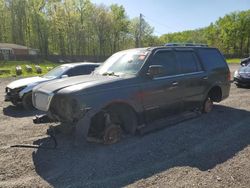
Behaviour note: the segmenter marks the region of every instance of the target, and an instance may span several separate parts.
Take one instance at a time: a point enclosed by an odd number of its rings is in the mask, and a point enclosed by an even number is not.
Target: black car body
[[[158,47],[134,49],[118,52],[111,57],[91,75],[64,79],[59,81],[53,81],[47,84],[40,85],[33,89],[33,103],[36,108],[46,112],[51,118],[61,122],[66,122],[72,125],[76,125],[77,133],[81,132],[86,136],[95,136],[101,138],[106,142],[115,142],[113,137],[118,137],[121,130],[128,133],[134,133],[138,130],[159,119],[174,116],[186,111],[203,110],[208,111],[206,105],[215,102],[219,102],[229,96],[230,84],[230,72],[224,58],[221,54],[218,49],[198,46],[187,47],[169,46],[167,47]]]
[[[237,86],[241,87],[241,86],[245,87],[243,86],[249,87],[250,85],[250,60],[248,63],[246,62],[237,70],[235,71],[234,76],[234,82]]]

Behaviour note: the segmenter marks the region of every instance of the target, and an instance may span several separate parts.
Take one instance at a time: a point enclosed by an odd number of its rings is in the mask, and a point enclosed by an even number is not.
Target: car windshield
[[[131,50],[123,51],[116,53],[106,60],[102,66],[96,69],[95,74],[107,75],[114,76],[119,76],[125,74],[134,74],[138,73],[138,72],[142,66],[148,54],[148,51],[144,49],[134,49],[136,50]]]
[[[59,66],[53,69],[43,76],[45,78],[55,78],[60,77],[67,69],[68,71],[68,67],[66,66]]]

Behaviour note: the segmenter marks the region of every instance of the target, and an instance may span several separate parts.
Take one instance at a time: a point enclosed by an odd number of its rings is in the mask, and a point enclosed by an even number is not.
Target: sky
[[[218,18],[235,11],[250,10],[250,0],[90,0],[94,3],[99,4],[104,4],[108,6],[114,4],[123,5],[129,18],[138,17],[140,13],[143,14],[144,18],[150,25],[154,27],[155,32],[154,34],[159,36],[163,34],[195,29],[196,29],[208,26],[210,23],[215,22]]]

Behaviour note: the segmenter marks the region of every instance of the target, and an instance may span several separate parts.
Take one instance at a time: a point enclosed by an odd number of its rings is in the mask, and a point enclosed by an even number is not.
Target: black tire
[[[23,98],[22,99],[22,103],[23,107],[27,110],[31,110],[35,109],[32,103],[32,93],[30,92],[31,93],[24,94]]]
[[[202,112],[204,113],[208,113],[212,111],[213,107],[213,101],[208,97],[207,97],[203,104],[203,107]]]

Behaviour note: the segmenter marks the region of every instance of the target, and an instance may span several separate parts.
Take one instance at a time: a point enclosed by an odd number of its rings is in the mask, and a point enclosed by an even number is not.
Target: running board
[[[143,135],[147,133],[161,129],[167,127],[180,123],[184,121],[192,119],[200,116],[201,114],[202,113],[198,111],[196,112],[187,112],[180,114],[176,116],[165,118],[158,120],[155,121],[151,123],[147,124],[144,126],[139,128],[138,130],[139,134]]]

